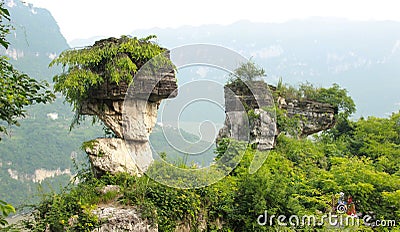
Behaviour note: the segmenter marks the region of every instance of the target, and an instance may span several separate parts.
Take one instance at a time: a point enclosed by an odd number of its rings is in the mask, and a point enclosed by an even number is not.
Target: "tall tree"
[[[250,60],[246,63],[242,63],[238,68],[234,70],[234,72],[231,77],[234,79],[239,78],[244,81],[255,81],[266,76],[265,71],[265,70],[257,65],[254,61]]]

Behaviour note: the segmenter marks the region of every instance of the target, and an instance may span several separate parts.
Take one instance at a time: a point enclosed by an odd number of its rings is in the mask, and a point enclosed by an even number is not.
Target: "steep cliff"
[[[239,80],[237,80],[228,84],[224,87],[226,119],[223,127],[219,132],[217,142],[221,139],[227,137],[249,142],[257,145],[258,150],[265,150],[272,149],[275,142],[275,138],[277,133],[275,113],[268,110],[273,106],[273,98],[266,84],[261,81],[247,82],[245,83]]]

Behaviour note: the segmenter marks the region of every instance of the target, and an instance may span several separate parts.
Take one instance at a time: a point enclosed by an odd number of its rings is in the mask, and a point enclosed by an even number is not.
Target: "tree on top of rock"
[[[63,69],[61,74],[54,76],[55,88],[55,92],[60,92],[66,97],[66,101],[72,104],[76,113],[75,117],[76,119],[75,123],[79,121],[80,110],[82,106],[82,102],[90,98],[89,94],[91,90],[98,88],[105,82],[119,84],[120,82],[131,83],[134,76],[138,71],[146,62],[167,50],[161,47],[152,40],[157,37],[152,35],[144,38],[140,38],[124,36],[120,38],[110,38],[97,41],[93,46],[89,46],[82,49],[73,49],[64,51],[55,59],[50,64],[50,66],[61,65]]]
[[[266,76],[265,71],[265,70],[257,65],[254,61],[250,60],[248,62],[244,63],[241,64],[238,68],[234,70],[234,72],[231,77],[234,79],[232,80],[239,78],[243,81],[255,81],[262,78]]]

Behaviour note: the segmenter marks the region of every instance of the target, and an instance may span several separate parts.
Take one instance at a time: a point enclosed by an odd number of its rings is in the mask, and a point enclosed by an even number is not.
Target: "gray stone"
[[[106,194],[110,192],[115,192],[120,193],[121,189],[121,187],[117,185],[107,185],[101,188],[98,188],[96,189],[99,193],[104,194]]]
[[[276,125],[276,119],[274,116],[262,109],[255,109],[255,114],[259,116],[255,120],[254,125],[251,132],[251,139],[252,137],[251,143],[253,143],[257,144],[257,148],[260,150],[269,150],[273,148],[275,144],[275,138],[278,132]]]
[[[269,113],[262,108],[274,105],[273,104],[273,98],[269,91],[266,83],[262,81],[256,81],[254,82],[238,83],[226,85],[224,88],[225,98],[225,105],[226,117],[224,125],[219,132],[217,142],[224,137],[233,138],[240,141],[248,141],[249,143],[256,144],[259,150],[265,150],[272,149],[274,145],[277,133],[276,122],[274,115]],[[250,118],[247,113],[250,109],[254,110],[254,118]]]
[[[296,100],[284,99],[280,105],[279,103],[279,107],[287,111],[287,116],[293,117],[297,115],[301,117],[301,137],[304,137],[325,130],[332,128],[335,124],[335,116],[337,113],[338,109],[329,104],[317,102],[316,101],[304,100],[300,101]]]
[[[109,232],[113,231],[116,232],[120,231],[145,232],[157,232],[158,230],[157,225],[152,225],[147,219],[143,219],[137,209],[133,208],[125,208],[113,206],[107,206],[105,207],[101,207],[91,212],[98,217],[100,221],[103,221],[103,224],[98,228],[91,231],[94,232]]]
[[[124,138],[123,121],[124,107],[127,103],[125,100],[129,85],[124,82],[120,82],[119,84],[106,82],[96,88],[91,89],[89,92],[89,96],[86,101],[83,101],[80,110],[80,114],[85,115],[94,115],[104,122],[105,125],[111,129],[118,138]],[[137,102],[141,102],[138,109],[130,109],[131,112],[138,111],[137,114],[142,113],[146,113],[145,110],[152,110],[146,112],[150,115],[157,114],[158,107],[162,99],[171,98],[177,96],[177,88],[176,79],[173,73],[164,73],[162,78],[156,77],[152,78],[148,76],[136,78],[134,81],[135,88],[131,88],[133,92],[128,101],[128,105],[133,105]],[[136,118],[132,116],[131,120],[139,120],[143,118]]]

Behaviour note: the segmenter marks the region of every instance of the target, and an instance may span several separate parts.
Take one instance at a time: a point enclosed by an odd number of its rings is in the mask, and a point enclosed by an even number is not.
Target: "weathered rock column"
[[[88,155],[94,171],[97,177],[107,172],[114,174],[118,172],[127,172],[133,175],[140,175],[146,170],[153,160],[149,142],[149,136],[157,120],[157,111],[162,99],[173,97],[177,96],[177,85],[175,75],[172,71],[171,73],[162,73],[163,77],[160,79],[150,76],[134,78],[135,92],[134,98],[130,97],[126,100],[128,85],[124,83],[117,84],[113,83],[105,83],[91,92],[90,101],[82,103],[81,113],[87,115],[94,115],[104,122],[104,124],[112,130],[116,138],[99,138],[92,141],[89,146],[86,146],[85,150]]]
[[[262,81],[254,81],[245,83],[240,81],[224,86],[226,119],[223,127],[219,132],[217,140],[228,137],[241,141],[247,141],[256,145],[259,150],[268,150],[274,148],[275,139],[277,132],[275,117],[273,112],[267,112],[266,108],[271,108],[274,104],[272,96],[266,83]],[[248,114],[248,110],[253,110],[253,115]]]

